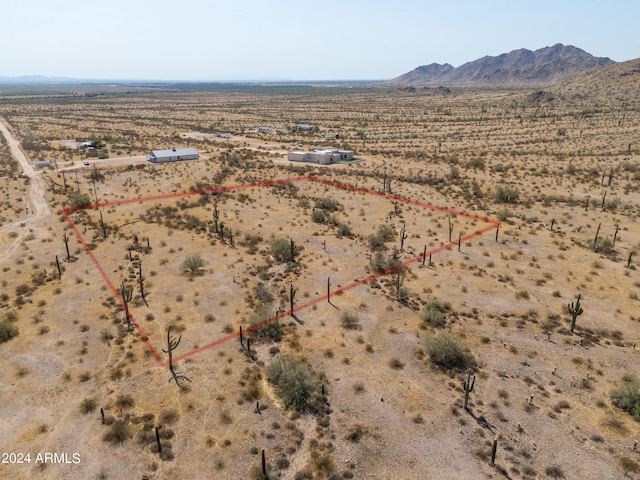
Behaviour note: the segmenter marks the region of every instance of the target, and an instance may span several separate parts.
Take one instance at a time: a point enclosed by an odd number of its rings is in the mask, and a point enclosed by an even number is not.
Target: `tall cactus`
[[[67,261],[70,261],[70,254],[68,245],[69,239],[68,235],[64,231],[62,238],[65,244],[66,251],[67,257]]]
[[[580,305],[581,294],[579,294],[576,303],[572,303],[567,305],[568,311],[572,315],[571,328],[570,330],[573,334],[577,318],[577,317],[583,313],[583,309]]]
[[[408,235],[406,233],[406,224],[403,224],[403,227],[400,236],[401,243],[400,244],[400,252],[402,253],[404,250],[404,242],[406,239]]]
[[[468,411],[468,405],[469,395],[474,389],[475,384],[475,380],[476,378],[474,373],[473,378],[471,378],[471,372],[468,372],[468,376],[466,381],[463,381],[463,388],[465,393],[464,398],[464,409]]]
[[[128,306],[130,301],[132,300],[133,287],[125,285],[124,281],[123,281],[120,288],[120,293],[124,304],[124,308],[127,326],[129,331],[133,331],[134,329],[133,325],[130,318]]]

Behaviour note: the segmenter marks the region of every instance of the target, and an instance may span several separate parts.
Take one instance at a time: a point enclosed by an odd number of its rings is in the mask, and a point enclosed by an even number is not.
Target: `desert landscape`
[[[1,451],[30,456],[30,462],[2,462],[0,479],[132,479],[204,478],[295,479],[605,479],[640,478],[640,380],[636,379],[640,348],[640,240],[640,60],[612,64],[548,87],[436,87],[382,83],[271,85],[89,85],[3,90],[0,99],[0,266],[0,348],[7,363],[0,373]],[[320,147],[352,150],[365,162],[321,166],[287,160],[286,152]],[[200,160],[153,164],[144,157],[153,149],[196,147]],[[44,452],[68,455],[67,462],[35,461]],[[309,132],[290,128],[298,122],[314,126]]]

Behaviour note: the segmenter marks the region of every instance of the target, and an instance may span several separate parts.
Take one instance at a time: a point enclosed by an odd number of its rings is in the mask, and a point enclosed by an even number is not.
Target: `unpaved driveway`
[[[30,163],[20,147],[20,142],[12,136],[8,125],[5,119],[0,116],[0,130],[7,140],[11,152],[14,157],[19,163],[23,171],[24,175],[30,179],[27,197],[29,208],[29,215],[25,218],[21,219],[9,224],[0,227],[0,232],[17,231],[18,235],[10,242],[2,247],[0,251],[0,260],[2,260],[14,252],[30,228],[41,223],[44,218],[51,215],[51,212],[45,198],[46,185],[42,173],[37,171]]]

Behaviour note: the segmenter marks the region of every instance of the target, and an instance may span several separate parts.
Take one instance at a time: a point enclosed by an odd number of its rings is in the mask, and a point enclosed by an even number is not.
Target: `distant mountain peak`
[[[433,64],[421,66],[388,82],[400,86],[503,86],[507,87],[524,86],[546,86],[569,80],[595,69],[616,63],[608,58],[596,57],[575,46],[558,44],[533,51],[523,48],[496,56],[485,56],[455,68],[448,64]]]

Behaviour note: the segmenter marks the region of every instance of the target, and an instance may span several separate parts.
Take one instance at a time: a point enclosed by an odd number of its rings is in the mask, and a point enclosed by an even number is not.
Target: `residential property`
[[[266,127],[259,127],[258,130],[259,133],[268,133],[270,132],[270,128]]]
[[[293,130],[296,131],[309,131],[313,130],[313,125],[307,124],[296,124],[293,126]]]
[[[348,162],[354,160],[354,155],[353,151],[347,150],[329,149],[319,148],[310,152],[294,151],[288,153],[288,160],[293,161],[313,163],[324,165],[342,162],[340,161]]]
[[[159,163],[180,161],[189,160],[195,160],[199,158],[199,155],[194,148],[180,148],[178,149],[174,148],[167,150],[152,150],[148,156],[148,160],[153,163]]]
[[[42,168],[51,166],[51,162],[49,160],[46,160],[42,161],[38,161],[33,164],[35,168]]]

